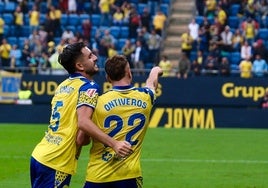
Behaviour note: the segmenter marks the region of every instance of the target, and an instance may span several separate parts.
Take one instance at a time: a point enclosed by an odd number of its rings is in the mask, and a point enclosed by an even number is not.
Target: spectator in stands
[[[32,74],[36,74],[37,72],[38,60],[38,56],[36,55],[34,51],[31,51],[27,61],[28,61],[28,66],[30,70],[31,75]]]
[[[61,37],[62,39],[67,40],[74,38],[74,34],[72,30],[71,30],[67,27],[65,31],[63,32]]]
[[[108,58],[112,58],[113,56],[118,54],[118,52],[117,52],[114,44],[109,44],[108,47]]]
[[[223,57],[221,60],[219,67],[219,72],[221,76],[230,76],[230,66],[229,61],[227,57]]]
[[[30,10],[28,14],[29,14],[29,22],[31,30],[31,32],[35,30],[38,30],[39,28],[40,23],[39,22],[40,17],[40,13],[36,5],[33,5],[32,10]]]
[[[266,92],[264,96],[263,97],[260,102],[260,106],[258,106],[262,109],[268,109],[268,90],[266,90]]]
[[[134,39],[137,38],[137,31],[141,24],[140,16],[137,11],[135,7],[132,7],[131,12],[129,14],[129,25],[128,23],[129,31],[129,38],[133,39],[134,37]]]
[[[255,58],[256,54],[259,54],[267,63],[268,61],[268,51],[265,45],[264,46],[264,41],[262,39],[258,39],[255,43],[254,41],[253,48],[253,55]]]
[[[124,23],[129,23],[130,21],[130,14],[132,10],[132,7],[130,2],[124,1],[122,5],[121,6],[122,12],[123,10],[124,18]]]
[[[113,25],[118,26],[122,26],[124,23],[124,16],[123,12],[122,12],[120,7],[116,7],[116,11],[114,12],[112,17],[113,21]]]
[[[204,16],[205,4],[205,0],[195,0],[195,4],[197,12],[197,15],[202,16]]]
[[[110,0],[100,0],[99,3],[99,8],[101,13],[101,17],[100,24],[102,26],[110,26],[111,20],[111,8],[112,4],[111,4]]]
[[[261,21],[260,25],[265,28],[267,28],[268,24],[267,26],[267,22],[268,6],[268,2],[265,0],[261,0],[257,1],[255,5],[257,13],[257,16],[261,17]]]
[[[68,13],[71,14],[76,14],[77,12],[77,5],[76,0],[68,0]]]
[[[116,40],[112,34],[111,34],[109,29],[106,29],[104,32],[104,36],[103,34],[102,39],[104,39],[104,40],[106,44],[106,45],[110,46],[111,45],[115,45],[116,41]]]
[[[51,72],[50,68],[51,68],[50,62],[49,61],[49,57],[47,53],[43,52],[42,53],[42,54],[40,58],[38,60],[38,74],[43,75],[49,75]]]
[[[134,51],[135,49],[135,47],[128,38],[127,40],[126,38],[124,46],[122,47],[121,51],[123,54],[127,59],[129,63],[131,68],[135,68],[133,66],[133,64],[132,60],[131,55]]]
[[[18,47],[17,44],[14,44],[12,47],[11,51],[10,52],[10,57],[11,61],[10,62],[11,66],[10,67],[14,69],[14,68],[23,66],[21,64],[21,63],[22,52],[21,51]]]
[[[153,19],[153,27],[158,35],[162,36],[162,33],[165,28],[165,26],[167,18],[165,14],[161,11],[160,10],[158,11],[157,12]]]
[[[38,40],[40,41],[40,36],[37,30],[33,30],[29,36],[29,38],[28,36],[29,40],[30,48],[33,49],[35,44],[35,41]]]
[[[198,34],[197,45],[197,49],[202,51],[206,53],[209,51],[209,36],[204,27],[200,27],[202,28],[199,28]]]
[[[244,16],[246,17],[255,18],[256,11],[254,3],[254,0],[247,0],[249,1],[245,1],[244,10]]]
[[[58,61],[58,58],[60,53],[62,49],[58,48],[57,48],[55,53],[49,57],[49,62],[51,66],[51,74],[54,75],[64,75],[68,73],[66,71]]]
[[[239,28],[238,27],[235,31],[235,32],[232,38],[232,49],[235,51],[240,52],[241,50],[241,46],[243,45],[244,41],[244,37],[243,37],[241,32]]]
[[[231,5],[230,0],[218,0],[218,4],[217,2],[218,6],[219,6],[223,9],[227,16],[229,15],[230,5]]]
[[[144,68],[144,64],[146,61],[148,57],[148,53],[147,49],[143,46],[141,41],[137,40],[136,43],[135,49],[132,56],[132,60],[134,68],[134,75],[145,75]]]
[[[85,19],[87,20],[83,20],[82,25],[82,33],[84,40],[88,42],[89,44],[91,43],[90,39],[91,41],[91,37],[92,25],[90,21],[90,19]]]
[[[246,40],[247,40],[249,45],[252,45],[254,41],[256,35],[257,35],[259,27],[259,23],[258,23],[250,17],[249,17],[244,21],[242,22],[241,27],[242,32],[243,30],[243,35],[245,39]]]
[[[225,31],[221,32],[220,37],[220,41],[218,43],[221,51],[230,52],[234,51],[233,50],[232,45],[233,34],[230,30],[230,27],[227,25],[226,25],[224,30]]]
[[[217,43],[213,43],[209,52],[209,55],[213,57],[213,60],[214,58],[216,62],[220,62],[219,61],[221,58],[221,52],[219,47]]]
[[[21,62],[23,67],[28,67],[28,61],[30,54],[31,51],[29,39],[25,39],[24,42],[22,49],[22,53]]]
[[[221,25],[225,26],[227,21],[227,12],[225,12],[225,11],[219,4],[217,7],[217,12],[216,13],[218,20]]]
[[[209,54],[206,59],[204,63],[204,67],[206,72],[206,75],[213,76],[219,75],[218,74],[219,68],[218,59],[210,54]]]
[[[171,62],[169,61],[167,56],[165,55],[163,55],[158,65],[163,71],[163,73],[162,77],[167,77],[171,76],[172,66]]]
[[[190,34],[193,39],[193,49],[196,49],[197,48],[197,44],[199,35],[199,25],[200,24],[196,23],[196,19],[194,17],[192,20],[188,25],[189,31],[190,29]]]
[[[180,58],[179,59],[178,64],[178,68],[177,77],[180,78],[184,78],[184,79],[188,78],[188,75],[191,68],[191,63],[188,57],[185,53],[182,53]]]
[[[141,21],[141,25],[142,27],[146,27],[148,32],[149,31],[151,30],[151,22],[152,24],[151,15],[149,10],[146,6],[143,10],[143,11],[140,17]]]
[[[259,77],[264,77],[265,73],[266,75],[268,70],[267,62],[263,59],[262,58],[260,55],[261,54],[256,54],[255,59],[253,62],[252,71],[254,75],[254,76]]]
[[[60,9],[59,10],[58,6],[56,7],[52,5],[49,8],[49,14],[48,12],[50,20],[52,23],[52,29],[51,29],[53,33],[53,37],[58,36],[60,36],[62,34],[61,23],[61,17],[62,13]],[[47,33],[51,34],[50,32]]]
[[[244,59],[251,59],[253,54],[252,52],[252,48],[251,45],[249,45],[248,41],[244,41],[244,43],[241,48],[241,53],[240,51],[241,55],[241,58]]]
[[[2,67],[6,68],[10,68],[10,52],[12,47],[11,46],[5,38],[3,38],[2,43],[0,46],[0,55],[1,59]]]
[[[4,35],[4,30],[5,22],[1,16],[0,19],[0,41],[2,42]]]
[[[244,59],[243,58],[239,65],[240,75],[241,78],[251,78],[252,76],[252,63],[249,57],[248,57]]]
[[[199,63],[197,59],[194,59],[192,63],[191,64],[191,71],[193,74],[191,75],[196,76],[200,76],[201,74],[202,68],[202,64]]]
[[[159,56],[160,50],[162,39],[160,35],[158,35],[154,29],[152,29],[148,39],[147,41],[149,54],[149,59],[153,64],[157,64],[159,61]]]
[[[216,11],[217,1],[215,0],[206,0],[205,3],[205,15],[208,17],[213,17],[211,18],[215,17],[216,13]]]
[[[187,31],[183,33],[182,32],[181,39],[181,49],[184,54],[185,52],[185,55],[189,58],[190,58],[190,54],[192,50],[193,39],[191,35],[190,36],[190,31],[188,28]]]
[[[200,64],[202,67],[204,63],[204,54],[202,50],[198,50],[197,53],[196,62],[197,60],[198,64]]]
[[[14,15],[15,32],[16,37],[20,37],[22,32],[22,27],[24,24],[24,15],[22,11],[21,12],[21,7],[19,6],[17,6],[15,11],[13,15]]]
[[[98,56],[99,54],[98,59],[98,65],[100,68],[104,68],[104,64],[106,60],[108,57],[108,48],[109,44],[104,40],[106,39],[100,38],[102,39],[95,41],[97,42]]]

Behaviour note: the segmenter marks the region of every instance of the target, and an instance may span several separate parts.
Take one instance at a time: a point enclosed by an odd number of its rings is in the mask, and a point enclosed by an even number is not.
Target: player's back
[[[115,87],[110,91],[104,94],[98,98],[98,102],[93,117],[93,121],[106,133],[118,140],[127,140],[132,146],[134,153],[127,158],[122,162],[115,156],[114,151],[110,148],[106,147],[98,141],[94,141],[90,153],[90,166],[87,171],[87,180],[95,182],[106,182],[137,177],[141,176],[140,161],[141,149],[141,145],[144,138],[149,121],[151,111],[155,98],[153,91],[145,88],[136,88],[129,86],[125,86],[121,87]]]

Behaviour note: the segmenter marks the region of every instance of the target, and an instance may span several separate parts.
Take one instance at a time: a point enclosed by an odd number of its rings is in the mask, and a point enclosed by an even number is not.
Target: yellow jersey
[[[64,81],[60,84],[56,90],[53,98],[51,103],[52,111],[50,119],[50,123],[44,137],[41,141],[35,148],[32,155],[36,160],[44,165],[54,169],[71,175],[76,172],[77,162],[75,155],[77,151],[76,141],[76,137],[78,129],[77,122],[77,113],[76,109],[80,107],[85,105],[94,109],[97,103],[97,99],[99,94],[99,87],[94,81],[90,81],[85,78],[80,74],[76,73],[69,76],[69,78]]]
[[[124,160],[117,157],[112,149],[104,145],[97,140],[93,140],[92,146],[90,152],[90,156],[87,171],[86,181],[93,182],[110,182],[114,181],[134,178],[142,176],[140,162],[142,143],[148,126],[150,115],[155,99],[155,92],[148,88],[137,88],[130,86],[115,86],[112,90],[107,92],[99,97],[97,105],[93,115],[93,121],[97,124],[100,129],[115,139],[121,141],[125,140],[131,144],[134,153]]]

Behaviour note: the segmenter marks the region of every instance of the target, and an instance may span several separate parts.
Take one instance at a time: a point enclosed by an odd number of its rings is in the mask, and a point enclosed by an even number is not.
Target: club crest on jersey
[[[86,94],[90,97],[94,97],[96,93],[97,89],[88,89],[86,92]]]

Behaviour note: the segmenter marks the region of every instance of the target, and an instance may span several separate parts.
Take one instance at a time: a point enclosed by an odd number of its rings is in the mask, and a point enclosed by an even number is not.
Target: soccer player
[[[93,80],[93,75],[98,72],[98,68],[96,64],[97,58],[85,44],[81,42],[67,45],[63,50],[58,59],[60,64],[68,71],[69,77],[59,85],[51,102],[52,108],[50,123],[44,137],[43,138],[33,151],[30,164],[30,168],[31,184],[33,188],[59,188],[68,187],[70,183],[71,177],[76,171],[77,161],[81,149],[81,145],[89,143],[89,140],[82,136],[85,133],[90,137],[95,139],[112,148],[119,156],[124,157],[131,153],[131,145],[125,141],[117,141],[103,132],[95,125],[91,119],[94,110],[96,106],[97,100],[99,93],[99,87]]]
[[[142,176],[140,162],[142,143],[148,126],[150,113],[156,98],[155,91],[157,88],[159,75],[162,75],[162,69],[159,67],[153,67],[144,87],[136,88],[131,85],[132,77],[130,66],[125,56],[120,55],[116,55],[106,61],[105,68],[107,79],[112,84],[113,88],[98,98],[98,102],[93,115],[93,120],[99,127],[103,131],[117,140],[124,140],[130,143],[134,153],[126,157],[121,157],[116,154],[108,147],[97,140],[93,139],[92,146],[90,152],[90,158],[87,169],[86,181],[84,187],[85,188],[138,188],[142,187]]]

